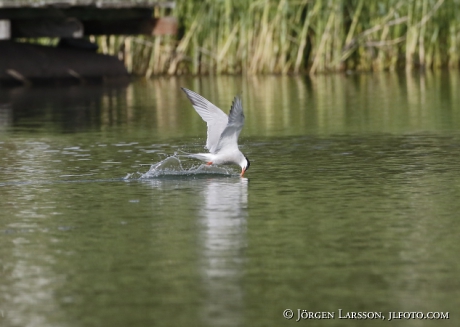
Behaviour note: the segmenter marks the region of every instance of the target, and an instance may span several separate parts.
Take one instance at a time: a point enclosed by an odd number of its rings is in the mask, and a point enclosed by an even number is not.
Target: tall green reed
[[[133,74],[150,76],[154,74],[247,74],[270,73],[282,74],[306,72],[311,74],[349,70],[362,71],[375,71],[404,69],[411,70],[416,68],[433,69],[444,67],[457,68],[460,63],[460,0],[381,0],[375,1],[351,0],[177,0],[177,5],[171,14],[177,17],[181,27],[178,36],[151,37],[147,36],[109,37],[97,37],[102,53],[118,54]],[[158,10],[160,16],[165,14]]]

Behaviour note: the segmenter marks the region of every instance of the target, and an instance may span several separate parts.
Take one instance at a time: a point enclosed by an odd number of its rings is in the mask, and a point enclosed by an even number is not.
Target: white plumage
[[[237,164],[242,168],[241,177],[248,168],[250,164],[249,160],[242,154],[238,147],[238,137],[244,125],[245,118],[243,113],[243,109],[241,100],[237,95],[234,99],[228,117],[222,110],[200,95],[186,88],[182,88],[191,102],[196,111],[207,124],[207,136],[206,147],[210,153],[201,153],[187,155],[190,157],[205,161],[209,164]]]

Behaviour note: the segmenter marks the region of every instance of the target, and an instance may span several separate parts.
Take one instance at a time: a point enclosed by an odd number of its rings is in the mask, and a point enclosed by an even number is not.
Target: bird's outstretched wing
[[[236,96],[234,99],[228,118],[228,123],[227,125],[221,134],[216,150],[216,152],[225,151],[229,151],[238,150],[238,138],[241,131],[244,125],[245,117],[243,111],[242,102],[240,97]]]
[[[185,88],[182,88],[191,102],[193,106],[196,111],[207,124],[207,137],[206,148],[212,153],[217,152],[218,145],[220,141],[222,134],[228,125],[229,123],[229,118],[223,111],[206,99],[200,95],[192,91]]]

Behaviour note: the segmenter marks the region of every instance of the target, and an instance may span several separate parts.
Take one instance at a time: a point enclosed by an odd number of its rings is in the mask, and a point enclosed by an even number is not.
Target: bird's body
[[[243,112],[242,103],[240,97],[235,97],[229,114],[228,116],[219,108],[200,95],[188,89],[182,88],[191,102],[194,108],[201,117],[207,124],[207,138],[206,147],[209,151],[209,153],[188,154],[189,157],[205,161],[208,165],[213,164],[219,165],[224,164],[237,164],[242,168],[241,177],[251,164],[238,147],[238,137],[243,127],[245,118]]]

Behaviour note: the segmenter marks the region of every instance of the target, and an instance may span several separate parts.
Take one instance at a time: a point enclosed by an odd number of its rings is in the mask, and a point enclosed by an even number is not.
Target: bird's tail
[[[188,154],[187,156],[190,158],[192,158],[200,160],[207,162],[210,162],[211,160],[211,154],[207,153],[198,153],[196,154]]]
[[[201,153],[191,154],[181,150],[179,150],[179,151],[184,154],[177,154],[177,153],[174,155],[181,157],[185,157],[192,158],[208,162],[211,160],[211,154],[209,153]]]

